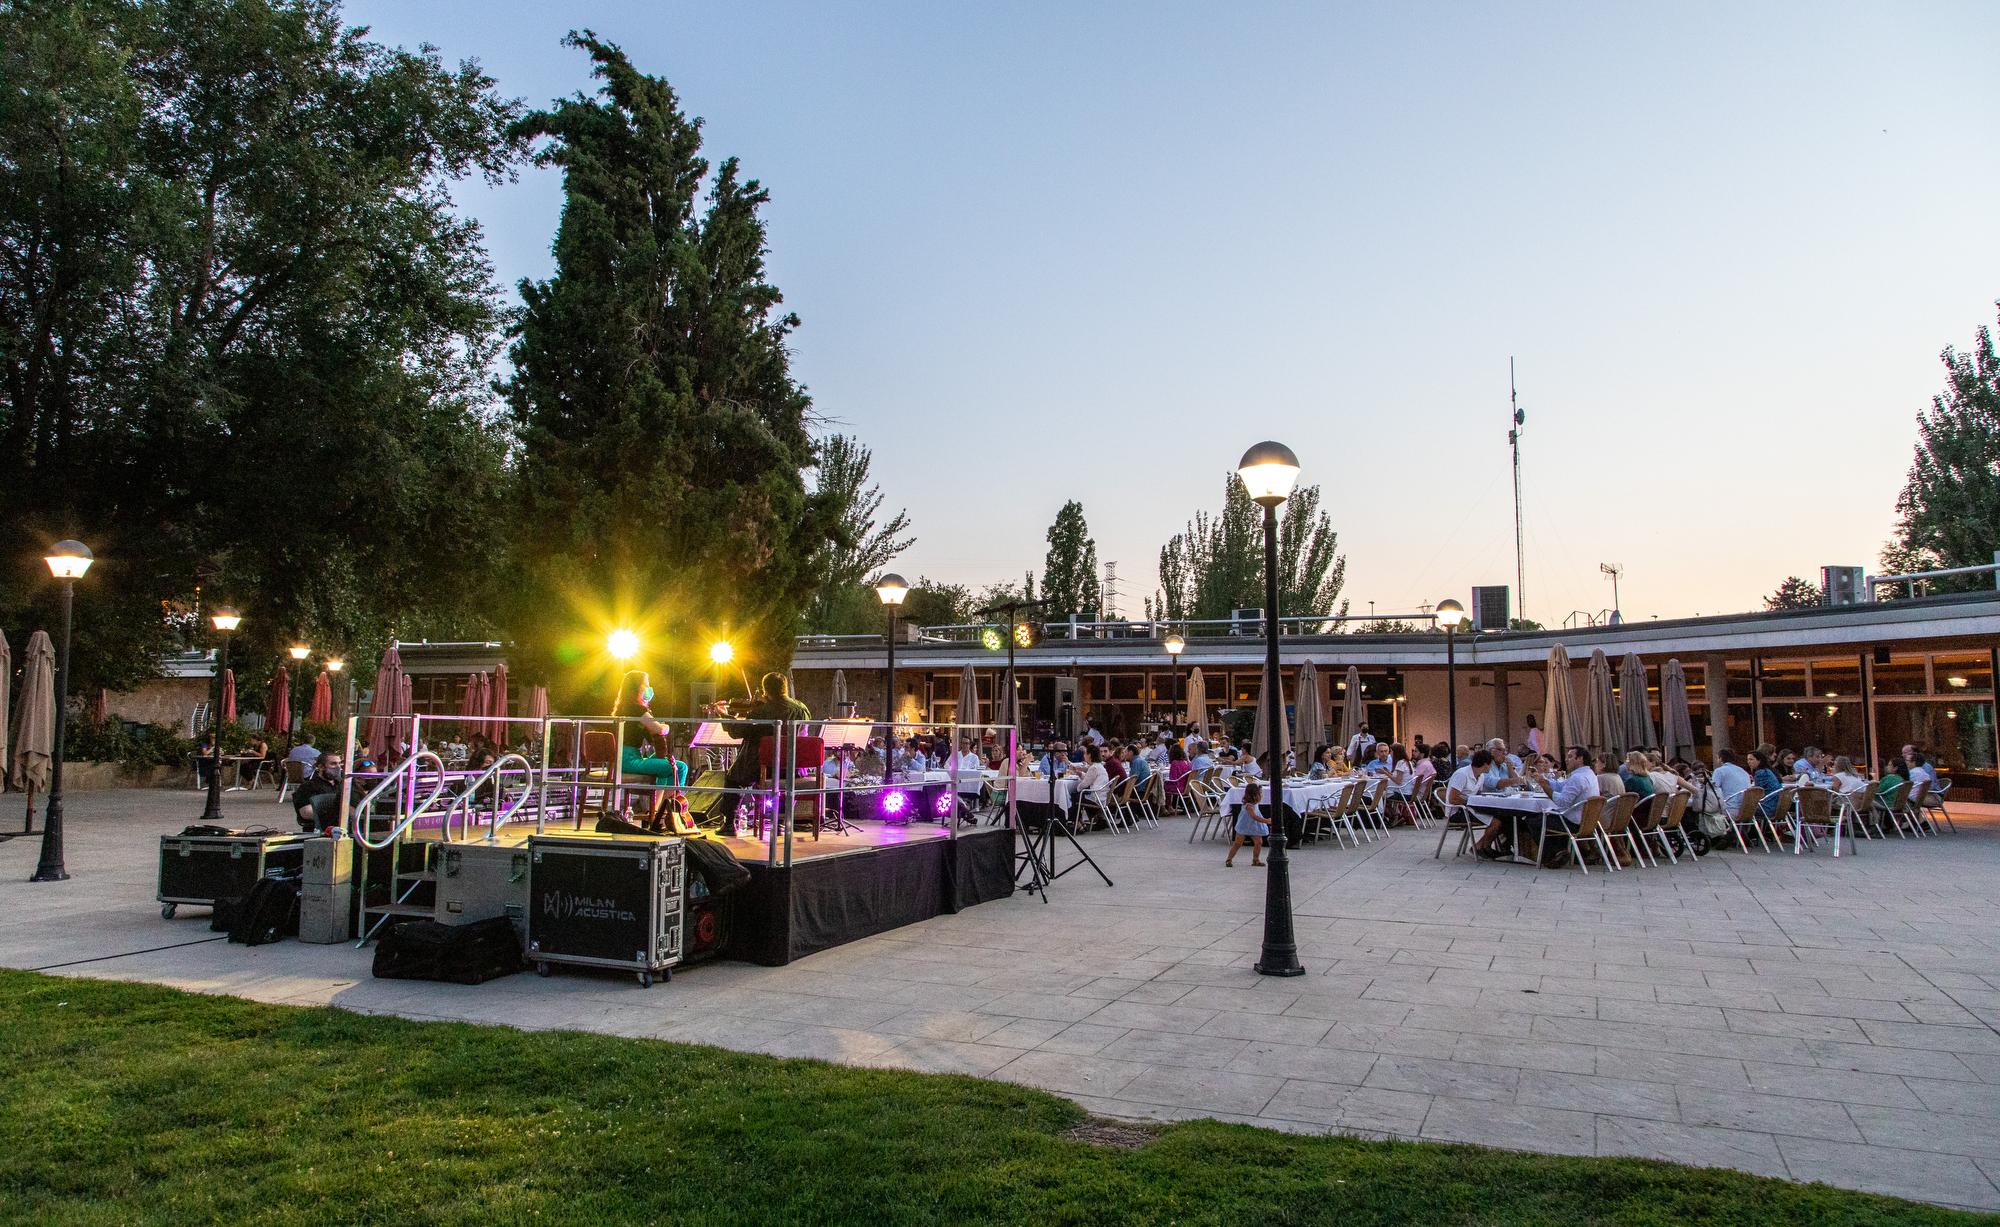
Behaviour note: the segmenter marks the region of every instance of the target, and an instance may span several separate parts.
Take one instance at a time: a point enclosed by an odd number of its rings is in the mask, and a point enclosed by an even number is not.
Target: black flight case
[[[163,918],[172,920],[180,904],[212,906],[219,900],[245,898],[259,878],[281,873],[300,874],[303,864],[305,832],[262,832],[169,835],[161,838],[157,896]]]
[[[527,956],[543,976],[556,964],[610,968],[634,973],[642,985],[650,987],[655,977],[671,980],[671,968],[682,960],[685,881],[684,851],[681,839],[638,836],[572,836],[544,834],[529,838]]]

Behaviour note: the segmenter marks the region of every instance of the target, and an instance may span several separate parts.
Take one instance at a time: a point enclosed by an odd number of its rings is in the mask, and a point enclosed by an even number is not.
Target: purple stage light
[[[891,790],[883,794],[880,803],[880,808],[885,816],[891,818],[903,817],[909,806],[909,794],[899,790]]]
[[[954,797],[950,792],[939,793],[933,804],[934,813],[940,817],[947,817],[952,813],[954,805]]]

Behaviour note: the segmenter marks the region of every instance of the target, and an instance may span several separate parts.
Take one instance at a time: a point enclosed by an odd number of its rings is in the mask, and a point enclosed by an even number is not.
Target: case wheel
[[[642,988],[650,988],[653,984],[653,977],[651,973],[642,971],[637,974],[638,980]]]
[[[551,965],[545,961],[538,961],[535,966],[535,970],[537,975],[545,978],[551,976]]]
[[[175,918],[177,911],[177,904],[170,903],[162,905],[160,913],[163,920],[171,920]]]

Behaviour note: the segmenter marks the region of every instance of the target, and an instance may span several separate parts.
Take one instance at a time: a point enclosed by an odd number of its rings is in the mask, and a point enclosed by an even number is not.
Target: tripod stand
[[[1076,840],[1074,829],[1076,816],[1081,806],[1081,790],[1074,790],[1070,806],[1065,809],[1055,804],[1056,779],[1052,769],[1050,781],[1050,815],[1043,823],[1039,837],[1028,831],[1020,821],[1017,807],[1010,802],[1014,822],[1023,840],[1023,850],[1016,861],[1024,860],[1032,875],[1031,883],[1020,888],[1025,891],[1041,890],[1046,903],[1046,885],[1087,864],[1109,886],[1115,885],[1088,851]],[[1076,853],[1078,859],[1058,870],[1056,838],[1058,831]],[[1017,882],[1021,865],[1017,865]]]

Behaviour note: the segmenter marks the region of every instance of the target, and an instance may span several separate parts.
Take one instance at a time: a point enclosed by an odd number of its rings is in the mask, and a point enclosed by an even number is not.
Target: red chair
[[[820,792],[823,787],[825,755],[825,741],[819,736],[800,736],[795,738],[795,756],[793,765],[800,774],[797,786],[809,786],[813,791],[811,796],[797,798],[793,816],[795,830],[800,819],[810,820],[813,837],[817,842],[822,831],[824,814]],[[759,789],[772,787],[776,741],[776,737],[766,737],[759,742]]]

